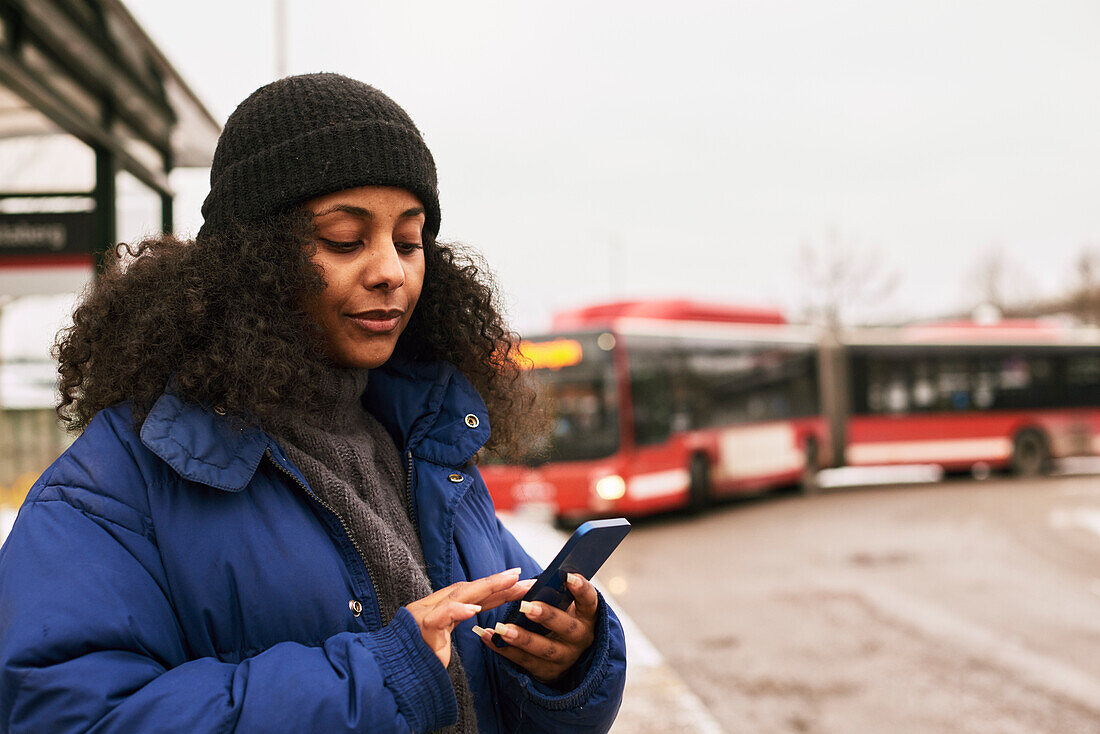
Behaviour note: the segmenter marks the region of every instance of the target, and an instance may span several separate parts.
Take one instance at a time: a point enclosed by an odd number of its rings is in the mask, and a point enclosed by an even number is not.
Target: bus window
[[[631,382],[634,389],[634,404],[633,402],[635,440],[638,445],[651,445],[665,441],[672,432],[672,414],[669,408],[667,380],[657,373],[635,379]]]
[[[1085,407],[1100,406],[1100,356],[1094,349],[1057,353],[1046,347],[937,347],[937,353],[914,361],[912,348],[896,349],[876,348],[863,352],[855,351],[850,359],[853,414],[872,414],[933,412],[961,412],[977,410],[1036,410],[1074,406]]]
[[[1083,385],[1093,385],[1100,382],[1100,354],[1088,354],[1086,355],[1070,356],[1067,361],[1067,384],[1076,386]]]
[[[1091,407],[1100,407],[1100,354],[1093,353],[1072,355],[1067,358],[1066,369],[1066,389],[1069,393],[1070,404]]]
[[[995,379],[993,374],[986,372],[980,372],[977,376],[973,395],[973,399],[975,407],[983,410],[993,407],[995,396],[994,391]]]
[[[639,351],[632,354],[630,373],[634,435],[636,444],[641,446],[660,443],[668,439],[672,431],[673,417],[671,380],[668,366],[661,364],[659,358],[648,359],[644,352]]]
[[[629,346],[636,438],[640,445],[658,443],[667,439],[671,431],[682,431],[753,422],[780,420],[814,414],[818,409],[816,361],[812,348],[745,342],[690,340],[669,341],[658,338],[631,336]]]
[[[967,364],[960,360],[945,360],[940,363],[938,379],[939,401],[942,410],[967,410],[971,408],[970,384],[970,376]]]
[[[896,413],[906,412],[909,408],[908,397],[908,390],[904,375],[895,373],[885,389],[885,407],[887,412]]]
[[[1004,360],[1001,372],[1000,379],[1001,387],[1008,390],[1019,389],[1024,389],[1028,387],[1031,381],[1030,374],[1027,363],[1023,358],[1017,355],[1014,355]]]
[[[877,413],[883,411],[885,405],[882,387],[879,383],[868,383],[865,403],[867,408],[866,412]]]
[[[929,362],[923,361],[916,365],[916,375],[912,390],[913,404],[917,409],[926,410],[930,409],[934,406],[936,399],[936,390],[931,376],[933,369]]]

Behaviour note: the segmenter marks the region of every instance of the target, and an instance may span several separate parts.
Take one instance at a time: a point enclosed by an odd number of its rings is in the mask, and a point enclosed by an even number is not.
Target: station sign
[[[45,213],[0,213],[0,265],[32,264],[41,266],[58,265],[71,265],[74,261],[84,258],[90,262],[94,232],[94,212],[49,212]]]

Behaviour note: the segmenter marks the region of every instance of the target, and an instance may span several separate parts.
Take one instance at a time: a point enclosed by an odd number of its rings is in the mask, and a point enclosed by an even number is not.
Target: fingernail
[[[530,618],[535,618],[541,615],[541,610],[539,607],[528,601],[525,600],[520,602],[519,611]]]
[[[465,604],[466,609],[474,614],[480,613],[482,611],[482,607],[480,605],[472,604]]]
[[[502,577],[514,576],[519,577],[521,570],[521,568],[517,567],[505,571],[500,573],[501,578]]]
[[[485,634],[486,634],[487,630],[479,626],[475,625],[472,627],[472,631],[479,637],[484,638]]]
[[[496,633],[507,639],[514,639],[517,635],[516,631],[512,628],[502,623],[497,623],[494,628]]]
[[[578,574],[574,573],[569,573],[567,576],[567,583],[571,586],[580,586],[582,583],[582,578]]]

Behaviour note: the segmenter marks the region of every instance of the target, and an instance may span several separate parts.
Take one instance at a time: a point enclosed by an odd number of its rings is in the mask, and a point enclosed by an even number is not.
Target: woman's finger
[[[561,667],[547,661],[511,644],[507,647],[497,648],[492,641],[494,630],[475,627],[474,631],[489,649],[507,659],[526,670],[538,679],[547,680],[552,679],[560,675]]]
[[[584,647],[591,643],[593,636],[591,620],[579,618],[574,614],[560,610],[552,606],[538,602],[532,602],[522,601],[518,610],[528,618],[538,623],[562,639],[571,642],[580,644]]]
[[[535,583],[535,579],[529,579],[517,582],[514,586],[495,593],[480,602],[481,606],[485,609],[491,609],[499,606],[502,604],[522,599]]]
[[[516,625],[510,624],[498,623],[494,630],[495,634],[500,634],[509,645],[525,652],[541,660],[555,664],[564,663],[571,654],[572,646],[569,642],[554,639],[528,631]]]
[[[421,626],[449,632],[457,623],[466,620],[483,610],[480,605],[452,601],[445,601],[437,604],[430,610],[425,615]]]
[[[519,579],[521,568],[514,568],[490,576],[471,581],[455,583],[439,591],[445,593],[446,597],[455,601],[482,605],[494,595],[512,588]]]
[[[567,577],[567,585],[574,598],[576,615],[588,619],[595,619],[598,610],[599,599],[593,584],[579,574],[571,573]]]

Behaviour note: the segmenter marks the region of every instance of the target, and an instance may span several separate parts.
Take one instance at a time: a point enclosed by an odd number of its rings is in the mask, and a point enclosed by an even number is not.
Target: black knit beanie
[[[403,188],[418,197],[426,211],[425,233],[434,237],[439,231],[440,214],[435,163],[417,128],[407,113],[385,94],[362,82],[334,73],[315,73],[285,78],[261,87],[244,100],[229,117],[219,139],[211,167],[211,189],[201,209],[205,220],[198,237],[265,217],[325,194],[366,185],[385,185]]]

